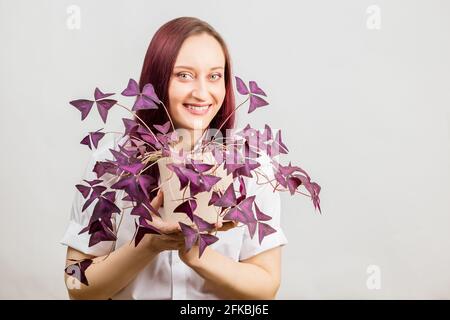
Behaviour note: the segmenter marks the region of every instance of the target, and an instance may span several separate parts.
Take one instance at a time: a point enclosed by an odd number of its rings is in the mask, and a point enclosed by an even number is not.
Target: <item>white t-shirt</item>
[[[137,275],[128,285],[111,298],[116,299],[177,299],[220,299],[212,292],[206,291],[204,287],[205,280],[192,269],[181,261],[176,250],[161,252],[145,267]],[[287,244],[288,242],[280,226],[280,196],[278,192],[274,192],[270,184],[258,185],[255,178],[244,177],[247,192],[247,196],[256,195],[255,201],[261,211],[273,218],[266,222],[277,231],[265,237],[260,246],[257,232],[251,240],[247,226],[236,227],[229,230],[216,232],[219,240],[210,246],[214,250],[236,261],[244,260],[269,249]],[[80,192],[76,189],[69,222],[66,232],[60,242],[86,254],[100,256],[108,254],[113,244],[109,241],[101,242],[89,248],[89,233],[78,234],[83,228],[87,226],[95,206],[96,200],[82,213],[81,209],[85,201]],[[85,172],[83,179],[90,180],[98,179],[96,175],[92,170],[96,162],[114,158],[108,149],[119,150],[118,146],[124,139],[120,137],[100,144],[98,149],[94,150]],[[130,242],[136,230],[135,223],[137,216],[130,215],[131,208],[124,210],[121,224],[117,235],[116,248]],[[267,156],[258,160],[262,163],[260,169],[271,179],[273,179],[273,170]],[[123,196],[119,190],[116,197],[116,204],[120,209],[123,204],[120,200]],[[125,204],[130,205],[130,201]],[[160,207],[160,211],[165,209]],[[104,175],[101,179],[105,179]]]

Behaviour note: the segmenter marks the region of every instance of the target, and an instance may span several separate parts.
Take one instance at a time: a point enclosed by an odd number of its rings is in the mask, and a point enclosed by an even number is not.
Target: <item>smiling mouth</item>
[[[209,109],[211,108],[212,104],[206,105],[207,106],[202,106],[187,104],[183,104],[183,105],[190,113],[198,115],[202,115],[208,112]]]

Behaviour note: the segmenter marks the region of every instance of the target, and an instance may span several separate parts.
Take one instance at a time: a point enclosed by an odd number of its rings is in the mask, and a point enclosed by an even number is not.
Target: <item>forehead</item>
[[[204,33],[205,34],[196,35],[188,37],[183,43],[179,51],[174,67],[181,66],[190,67],[196,70],[209,70],[215,67],[225,67],[225,57],[220,43],[213,37]]]

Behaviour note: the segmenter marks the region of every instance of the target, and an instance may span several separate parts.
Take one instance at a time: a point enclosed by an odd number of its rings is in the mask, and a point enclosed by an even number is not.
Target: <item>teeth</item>
[[[184,105],[189,109],[194,110],[198,110],[202,111],[203,110],[207,110],[209,108],[209,104],[208,106],[198,106],[186,104]]]

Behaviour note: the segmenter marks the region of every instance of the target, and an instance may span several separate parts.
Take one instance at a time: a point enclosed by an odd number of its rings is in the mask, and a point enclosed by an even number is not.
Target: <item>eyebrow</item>
[[[183,69],[187,69],[194,70],[194,68],[187,66],[175,66],[174,69],[180,68]],[[224,69],[224,67],[218,66],[216,67],[214,67],[209,70],[221,69]]]

